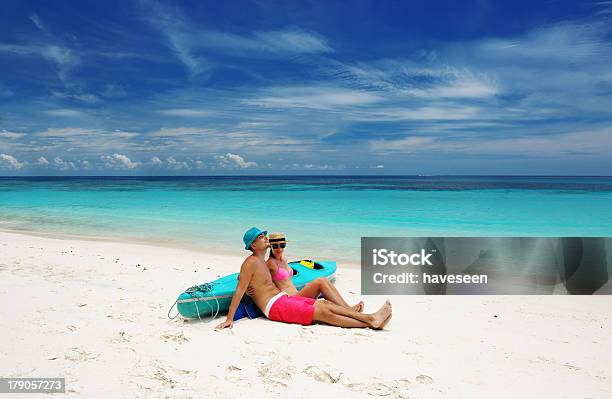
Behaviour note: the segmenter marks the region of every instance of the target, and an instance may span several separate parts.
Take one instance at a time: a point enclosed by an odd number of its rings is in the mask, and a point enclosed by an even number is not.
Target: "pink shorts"
[[[297,323],[303,325],[309,325],[313,323],[314,309],[314,304],[316,300],[312,298],[296,296],[281,295],[274,303],[270,309],[268,318],[275,321],[279,321],[287,323]]]

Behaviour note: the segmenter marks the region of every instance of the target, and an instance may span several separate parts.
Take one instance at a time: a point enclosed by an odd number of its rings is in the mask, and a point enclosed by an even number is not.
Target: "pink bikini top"
[[[292,271],[288,272],[285,268],[281,266],[277,266],[277,271],[272,275],[272,279],[275,281],[282,281],[288,278],[293,276],[293,269],[289,269]]]

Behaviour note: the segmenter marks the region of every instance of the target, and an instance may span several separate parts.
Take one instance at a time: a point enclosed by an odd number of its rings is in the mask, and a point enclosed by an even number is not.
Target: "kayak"
[[[235,273],[220,278],[211,282],[198,285],[189,288],[179,295],[176,304],[178,312],[185,318],[201,318],[211,316],[215,316],[220,313],[228,311],[234,293],[237,287],[239,273]],[[308,283],[319,277],[324,277],[333,282],[335,281],[336,261],[321,261],[303,260],[288,263],[294,272],[292,279],[293,283],[298,290],[302,288]],[[249,302],[250,298],[246,294],[243,300]]]

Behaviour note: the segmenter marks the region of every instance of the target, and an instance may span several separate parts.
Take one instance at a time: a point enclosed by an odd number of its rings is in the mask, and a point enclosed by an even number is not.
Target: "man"
[[[238,279],[238,285],[232,299],[226,321],[216,326],[217,329],[232,328],[234,315],[239,304],[245,292],[251,287],[253,294],[253,299],[256,304],[270,320],[309,325],[316,321],[336,326],[350,328],[366,328],[383,329],[392,317],[391,303],[387,300],[383,306],[376,312],[372,314],[363,314],[353,309],[340,306],[325,300],[318,301],[312,298],[290,296],[278,289],[272,281],[270,273],[265,262],[266,251],[270,246],[267,236],[267,231],[262,231],[254,226],[244,234],[245,249],[249,250],[253,253],[246,258],[241,267]]]

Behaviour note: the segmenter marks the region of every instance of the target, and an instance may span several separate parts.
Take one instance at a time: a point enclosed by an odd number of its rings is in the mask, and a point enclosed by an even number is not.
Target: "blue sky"
[[[612,2],[510,2],[360,1],[230,2],[133,0],[98,2],[64,1],[8,1],[0,3],[0,158],[0,175],[79,175],[378,174],[580,174],[609,175],[612,166]]]

